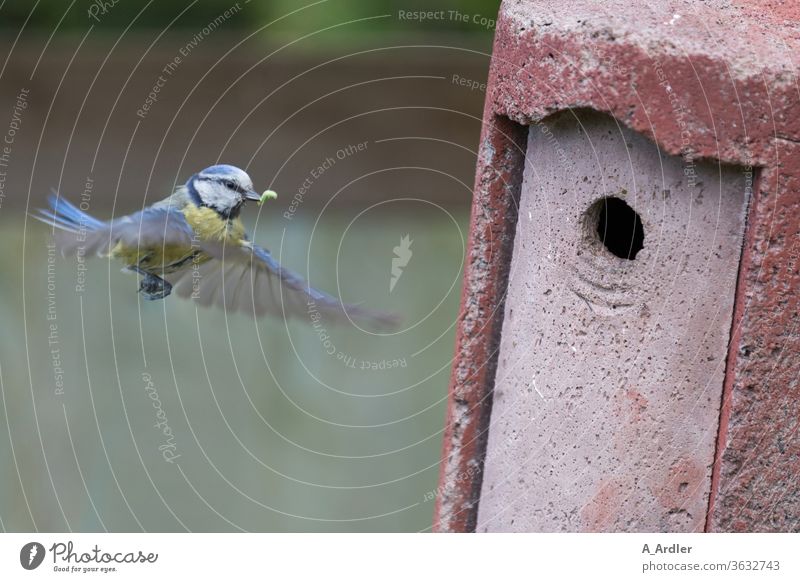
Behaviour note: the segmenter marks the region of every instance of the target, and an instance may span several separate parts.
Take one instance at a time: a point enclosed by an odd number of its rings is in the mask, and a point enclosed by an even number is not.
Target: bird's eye
[[[234,182],[230,181],[225,181],[224,184],[227,188],[231,189],[235,189],[235,185]]]

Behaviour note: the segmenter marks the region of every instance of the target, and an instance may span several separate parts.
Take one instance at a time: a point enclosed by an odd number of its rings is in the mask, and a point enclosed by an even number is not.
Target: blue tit
[[[56,241],[64,255],[73,254],[94,255],[121,260],[125,265],[124,270],[141,275],[139,291],[145,300],[163,299],[174,291],[179,297],[195,299],[202,306],[216,305],[229,311],[240,311],[257,317],[264,315],[320,317],[333,322],[345,320],[349,316],[380,326],[395,324],[394,316],[370,311],[360,306],[343,304],[338,298],[310,287],[304,279],[281,266],[267,250],[255,244],[249,239],[239,215],[246,201],[261,201],[263,197],[253,191],[252,179],[242,169],[229,165],[214,165],[192,176],[170,196],[138,212],[108,221],[101,221],[89,215],[64,199],[53,195],[49,197],[50,210],[40,209],[34,217],[58,229]]]

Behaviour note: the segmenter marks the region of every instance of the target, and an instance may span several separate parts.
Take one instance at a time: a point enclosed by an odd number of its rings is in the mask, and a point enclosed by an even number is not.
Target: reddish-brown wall
[[[800,529],[800,380],[800,332],[798,325],[800,274],[800,99],[795,58],[800,47],[797,11],[770,4],[755,9],[721,0],[687,5],[661,1],[646,4],[512,0],[504,2],[498,19],[474,197],[471,240],[464,283],[464,294],[452,381],[436,526],[441,531],[471,531],[475,524],[494,372],[516,213],[515,204],[523,162],[520,136],[526,126],[564,109],[587,108],[606,113],[653,140],[669,154],[680,154],[753,168],[754,184],[739,277],[719,425],[709,428],[719,433],[707,527],[711,531],[783,531]]]

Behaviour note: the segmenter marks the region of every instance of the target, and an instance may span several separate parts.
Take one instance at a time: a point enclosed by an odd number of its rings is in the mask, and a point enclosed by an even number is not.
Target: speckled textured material
[[[797,56],[800,52],[800,4],[778,0],[757,3],[729,0],[698,2],[658,0],[650,3],[532,0],[505,0],[499,14],[487,91],[459,323],[434,527],[440,531],[474,531],[476,523],[504,307],[528,128],[555,113],[575,108],[600,110],[654,142],[666,153],[751,168],[752,194],[740,265],[718,423],[707,428],[718,433],[706,523],[708,531],[800,531],[800,292],[800,97]],[[694,474],[691,466],[675,467],[676,474]]]
[[[705,524],[727,350],[746,209],[745,179],[741,169],[700,163],[688,178],[682,158],[662,155],[653,143],[601,114],[566,112],[530,129],[519,216],[506,303],[477,528],[481,531],[702,531]],[[607,197],[622,199],[641,217],[645,244],[633,260],[617,257],[604,246],[597,228],[599,216],[592,208]],[[632,222],[624,216],[607,227],[625,231]]]

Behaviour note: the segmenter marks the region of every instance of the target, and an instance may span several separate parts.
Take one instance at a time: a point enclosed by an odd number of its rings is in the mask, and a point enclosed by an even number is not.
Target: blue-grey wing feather
[[[58,229],[57,242],[64,255],[73,254],[79,250],[86,255],[96,254],[105,255],[119,242],[135,248],[176,244],[190,246],[194,232],[179,209],[162,206],[158,207],[150,207],[138,212],[109,221],[101,221],[84,212],[63,198],[52,195],[48,199],[50,210],[40,209],[34,217]]]
[[[312,321],[319,314],[324,323],[338,323],[351,318],[363,321],[374,326],[384,327],[394,325],[397,321],[394,316],[369,310],[357,305],[344,304],[340,299],[323,291],[311,287],[305,279],[280,264],[269,251],[244,239],[241,245],[213,245],[203,242],[200,248],[216,259],[192,269],[192,273],[185,272],[174,280],[174,291],[180,296],[193,298],[201,305],[215,304],[227,310],[238,311],[255,316],[267,314],[282,317],[305,317]]]

